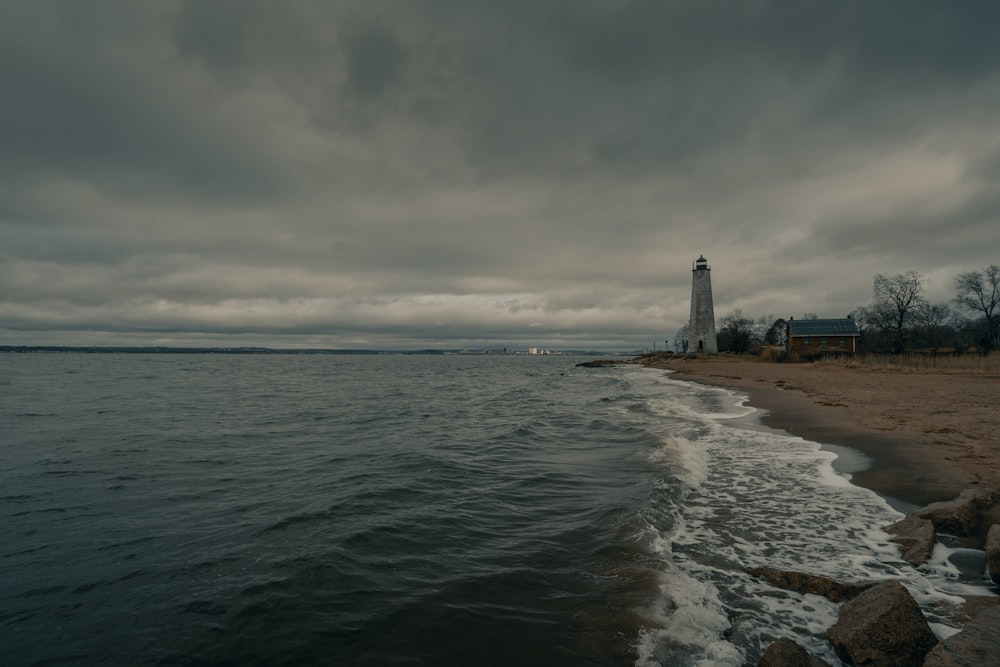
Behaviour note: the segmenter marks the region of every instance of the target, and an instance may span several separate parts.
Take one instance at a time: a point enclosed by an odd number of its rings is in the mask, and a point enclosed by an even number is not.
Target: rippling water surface
[[[772,565],[848,578],[902,578],[926,607],[979,584],[958,576],[944,555],[921,572],[904,565],[879,528],[900,516],[876,495],[852,486],[830,466],[834,456],[811,443],[760,428],[735,393],[670,380],[663,373],[636,368],[581,369],[573,357],[0,354],[0,514],[5,535],[0,545],[0,636],[5,664],[177,664],[500,665],[745,664],[774,636],[789,636],[835,663],[822,637],[837,609],[823,600],[779,592],[743,574],[747,566]]]

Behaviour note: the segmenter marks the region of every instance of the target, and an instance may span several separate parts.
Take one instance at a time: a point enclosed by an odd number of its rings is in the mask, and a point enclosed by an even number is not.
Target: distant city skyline
[[[999,263],[1000,233],[1000,45],[993,34],[1000,12],[996,3],[778,3],[762,0],[728,3],[568,0],[530,2],[334,2],[53,0],[0,4],[0,81],[0,344],[425,349],[510,347],[631,351],[668,343],[689,318],[691,260],[710,257],[716,318],[740,308],[745,315],[841,317],[871,300],[874,274],[920,271],[931,303],[949,303],[958,273]]]

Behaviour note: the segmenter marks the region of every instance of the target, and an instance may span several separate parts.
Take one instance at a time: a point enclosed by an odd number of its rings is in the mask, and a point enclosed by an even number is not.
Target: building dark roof
[[[835,319],[788,320],[789,329],[788,333],[789,337],[804,336],[859,336],[860,332],[855,321],[850,318],[839,318]]]

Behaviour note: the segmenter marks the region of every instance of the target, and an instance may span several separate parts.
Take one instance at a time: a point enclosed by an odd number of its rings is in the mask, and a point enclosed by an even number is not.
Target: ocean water
[[[781,591],[745,574],[747,568],[765,564],[849,579],[901,579],[921,603],[940,637],[955,631],[936,610],[962,593],[991,594],[977,554],[939,548],[932,563],[918,570],[902,562],[881,528],[902,516],[879,496],[851,485],[834,454],[813,443],[762,427],[739,393],[672,380],[665,372],[633,367],[578,369],[575,357],[57,354],[0,354],[0,663],[7,665],[172,664],[191,665],[753,665],[770,640],[787,635],[837,665],[824,636],[838,609],[824,599]]]

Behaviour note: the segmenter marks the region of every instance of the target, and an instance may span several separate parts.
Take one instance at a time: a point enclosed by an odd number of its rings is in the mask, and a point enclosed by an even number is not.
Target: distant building
[[[814,354],[820,352],[857,352],[860,334],[857,324],[850,316],[846,318],[798,320],[791,318],[787,321],[787,334],[786,349],[790,355]]]
[[[706,259],[702,256],[692,264],[692,291],[688,338],[688,353],[717,353],[718,349],[710,273],[710,268]]]

